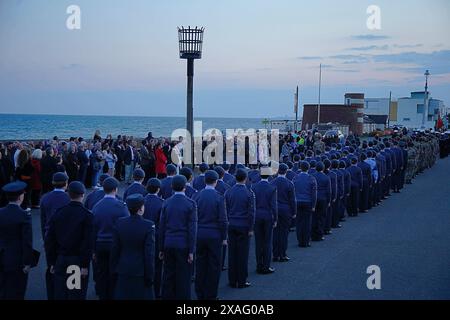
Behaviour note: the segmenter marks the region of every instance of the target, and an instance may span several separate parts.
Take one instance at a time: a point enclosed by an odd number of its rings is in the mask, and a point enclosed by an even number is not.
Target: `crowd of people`
[[[438,158],[448,156],[450,145],[449,134],[403,131],[389,137],[364,140],[350,134],[346,139],[323,139],[318,132],[292,132],[281,137],[280,162],[275,166],[258,158],[258,163],[245,163],[254,149],[246,147],[245,161],[238,163],[200,164],[196,174],[190,167],[171,163],[171,152],[175,150],[182,155],[182,140],[154,139],[151,133],[142,141],[120,136],[114,141],[110,136],[103,140],[98,132],[90,142],[76,137],[64,142],[56,137],[51,141],[24,144],[17,142],[2,144],[0,151],[0,173],[2,192],[2,203],[0,211],[0,299],[24,299],[29,271],[37,262],[32,243],[31,208],[39,208],[41,228],[47,267],[45,280],[48,300],[85,299],[92,264],[96,293],[101,300],[120,299],[191,299],[192,281],[198,300],[213,300],[219,297],[218,286],[222,271],[228,269],[228,286],[242,289],[251,285],[248,281],[248,265],[250,241],[254,235],[257,274],[267,275],[275,272],[272,262],[289,262],[287,253],[289,232],[295,230],[298,247],[307,248],[315,241],[323,241],[349,217],[355,217],[383,203],[393,192],[398,193],[419,174],[432,167]],[[67,287],[68,268],[75,265],[81,269],[81,287],[75,290]]]

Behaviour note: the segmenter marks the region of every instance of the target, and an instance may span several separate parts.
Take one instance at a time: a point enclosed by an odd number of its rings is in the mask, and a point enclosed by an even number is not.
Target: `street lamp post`
[[[190,143],[190,156],[192,165],[194,165],[194,156],[193,115],[193,88],[194,66],[194,59],[201,59],[202,55],[202,49],[204,28],[197,28],[199,27],[191,28],[190,26],[187,28],[182,27],[178,29],[180,59],[187,59],[187,107],[186,128],[191,136]]]
[[[425,129],[426,114],[428,114],[428,105],[427,107],[428,101],[428,79],[430,75],[430,74],[429,70],[426,70],[425,74],[424,74],[426,78],[425,86],[424,101],[424,106],[422,122],[422,129]]]

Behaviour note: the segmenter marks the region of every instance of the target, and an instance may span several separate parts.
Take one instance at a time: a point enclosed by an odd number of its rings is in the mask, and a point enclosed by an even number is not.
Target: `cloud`
[[[450,73],[450,50],[442,50],[429,53],[408,52],[393,54],[373,55],[372,58],[374,62],[393,64],[396,67],[408,72],[417,72],[429,69],[432,74],[439,74]]]
[[[358,55],[344,54],[341,54],[337,55],[329,56],[330,60],[331,59],[343,60],[352,61],[356,63],[365,62],[369,61],[368,60],[367,56],[363,55]]]
[[[69,70],[82,69],[83,67],[83,65],[75,63],[71,63],[71,64],[64,65],[60,68],[64,70]]]
[[[303,57],[298,57],[298,59],[303,60],[319,60],[323,58],[319,56],[301,56]]]
[[[351,36],[351,39],[356,40],[360,40],[375,41],[388,39],[391,37],[384,35],[379,35],[367,34],[365,35],[355,35]]]
[[[372,46],[368,46],[358,47],[348,48],[348,50],[355,51],[362,51],[379,50],[388,50],[389,48],[389,46],[387,45],[380,46],[374,45],[370,45]]]
[[[418,44],[404,45],[394,44],[393,47],[398,48],[408,49],[409,48],[416,48],[423,47],[423,44]]]

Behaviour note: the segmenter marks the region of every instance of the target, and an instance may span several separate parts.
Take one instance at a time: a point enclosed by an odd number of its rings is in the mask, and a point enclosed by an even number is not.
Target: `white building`
[[[412,92],[410,97],[398,98],[397,116],[397,120],[391,124],[402,125],[413,129],[422,128],[422,122],[424,106],[424,97],[425,93],[423,92]],[[434,128],[437,119],[439,115],[445,113],[445,107],[443,101],[435,99],[432,99],[429,92],[428,109],[425,115],[425,128]]]
[[[389,98],[365,98],[364,101],[364,114],[367,115],[388,115],[390,114],[389,103]]]

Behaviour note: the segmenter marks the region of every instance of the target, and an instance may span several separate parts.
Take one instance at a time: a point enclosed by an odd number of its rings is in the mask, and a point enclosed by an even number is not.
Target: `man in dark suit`
[[[68,177],[65,173],[60,172],[53,174],[53,182],[54,190],[44,195],[41,200],[40,207],[41,214],[40,218],[41,224],[41,233],[43,241],[45,241],[45,235],[48,230],[49,226],[49,221],[56,211],[65,206],[70,202],[70,198],[66,192],[67,187]],[[48,300],[54,300],[54,286],[53,275],[50,271],[50,266],[47,262],[46,278],[46,282],[47,294]]]
[[[185,196],[186,177],[179,175],[172,178],[172,187],[174,194],[163,203],[160,222],[160,258],[164,260],[163,271],[162,294],[162,299],[167,300],[191,300],[191,285],[192,265],[194,261],[197,233],[197,207],[194,201]]]
[[[229,224],[228,231],[228,270],[229,286],[233,288],[245,288],[251,285],[247,280],[248,274],[248,260],[249,254],[250,238],[253,234],[255,221],[255,197],[253,192],[246,187],[247,172],[243,169],[237,169],[236,174],[236,184],[228,190],[225,194],[226,207]]]
[[[196,261],[195,291],[199,300],[217,300],[218,288],[222,266],[222,246],[227,244],[227,218],[225,210],[225,203],[224,198],[220,193],[215,190],[219,176],[216,171],[209,170],[205,174],[205,181],[206,185],[205,189],[201,190],[195,199],[198,207],[198,225],[197,238]]]
[[[96,283],[96,290],[100,300],[112,300],[114,292],[115,279],[111,277],[111,273],[109,268],[111,252],[111,248],[113,235],[113,229],[118,219],[129,216],[128,210],[122,201],[117,200],[116,196],[119,183],[114,177],[108,177],[103,183],[103,187],[105,194],[104,198],[97,203],[92,210],[93,214],[94,236],[94,258],[93,263],[95,276],[94,279]]]
[[[48,263],[50,264],[50,272],[54,274],[55,292],[55,300],[85,300],[88,285],[89,275],[89,266],[91,261],[93,250],[93,216],[91,212],[83,206],[82,202],[86,190],[84,186],[81,182],[76,181],[69,183],[69,195],[71,200],[69,204],[59,209],[51,218],[45,240],[45,246]],[[68,272],[72,266],[77,266],[80,270],[80,287],[70,290],[67,285],[67,281],[69,276]]]
[[[9,203],[6,207],[0,209],[0,300],[23,300],[25,295],[28,280],[28,276],[33,260],[31,215],[20,208],[22,202],[24,197],[24,192],[27,186],[22,182],[14,182],[5,185],[2,189],[6,196]]]
[[[277,225],[278,216],[277,207],[277,191],[275,186],[270,184],[268,180],[269,176],[265,173],[261,172],[261,181],[260,181],[252,185],[251,188],[255,195],[256,210],[255,229],[255,249],[257,265],[257,273],[262,274],[269,274],[275,271],[270,265],[271,260],[273,236],[273,230]],[[262,168],[262,170],[269,169],[267,168]]]
[[[277,177],[271,181],[271,185],[275,186],[277,191],[278,221],[276,228],[274,229],[273,250],[273,260],[275,261],[286,262],[290,260],[287,254],[288,241],[289,229],[291,225],[291,220],[296,218],[297,211],[294,186],[293,183],[286,178],[286,173],[288,169],[287,165],[283,163],[279,165],[278,173],[278,177]]]

